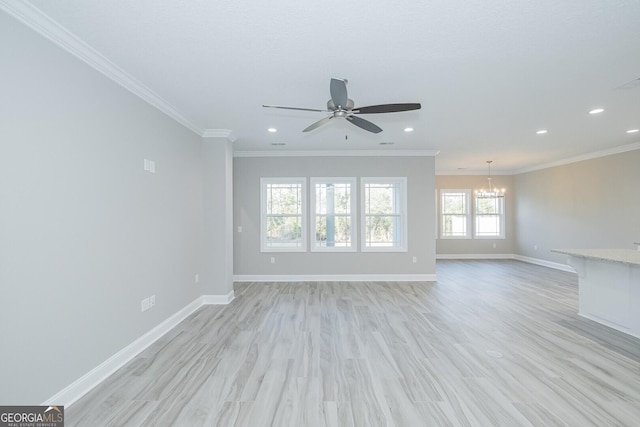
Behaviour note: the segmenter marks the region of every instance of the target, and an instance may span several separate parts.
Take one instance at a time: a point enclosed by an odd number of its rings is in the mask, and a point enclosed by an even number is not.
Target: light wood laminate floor
[[[364,282],[236,283],[234,301],[226,306],[204,306],[64,412],[68,426],[95,426],[101,424],[119,426],[449,426],[640,426],[640,341],[577,316],[577,276],[516,261],[438,261],[436,282]]]

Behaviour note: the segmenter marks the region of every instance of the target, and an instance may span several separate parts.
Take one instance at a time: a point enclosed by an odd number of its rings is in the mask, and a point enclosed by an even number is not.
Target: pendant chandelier
[[[492,160],[485,161],[488,165],[488,189],[483,188],[475,191],[477,198],[503,198],[505,194],[505,188],[500,189],[493,187],[492,183],[491,172],[491,166]]]

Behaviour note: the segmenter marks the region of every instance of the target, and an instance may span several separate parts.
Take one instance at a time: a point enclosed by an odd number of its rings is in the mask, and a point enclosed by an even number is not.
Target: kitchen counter
[[[627,249],[553,249],[552,252],[560,253],[573,256],[603,261],[621,263],[640,266],[640,251]]]
[[[590,319],[633,336],[640,338],[640,278],[640,251],[627,249],[554,249],[553,252],[567,255],[567,263],[577,271],[579,282],[579,315]]]

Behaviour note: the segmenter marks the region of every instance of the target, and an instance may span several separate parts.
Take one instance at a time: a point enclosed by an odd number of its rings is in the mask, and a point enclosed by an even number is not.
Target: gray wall
[[[434,196],[434,157],[236,157],[234,161],[233,171],[234,175],[234,274],[239,275],[373,274],[435,274],[435,231],[433,226],[435,219]],[[322,253],[314,252],[296,253],[260,253],[260,177],[328,177],[365,177],[369,176],[408,177],[408,239],[409,251],[405,253]],[[276,258],[276,264],[269,263],[271,256]],[[242,226],[243,232],[237,233],[237,226]],[[414,255],[419,262],[412,263]],[[358,201],[358,215],[361,206]]]
[[[566,263],[566,257],[549,251],[554,248],[623,248],[634,249],[633,241],[640,241],[640,150],[628,152],[517,175],[514,179],[516,195],[516,250],[518,254],[554,262]]]
[[[203,195],[204,214],[203,277],[205,281],[205,295],[227,296],[233,290],[233,176],[232,172],[233,162],[233,144],[226,138],[203,138],[203,147],[202,151],[204,180]]]
[[[471,254],[475,255],[506,254],[511,254],[515,252],[516,228],[515,199],[518,195],[514,190],[513,177],[504,175],[492,176],[493,183],[496,187],[505,189],[505,239],[443,239],[439,238],[441,223],[442,218],[438,217],[438,225],[436,247],[437,255],[450,254],[456,255]],[[470,189],[473,198],[473,190],[488,187],[487,175],[437,175],[436,182],[438,205],[439,210],[440,196],[439,189]]]
[[[39,404],[92,369],[202,294],[202,284],[194,285],[193,278],[201,266],[202,195],[201,138],[26,27],[0,12],[0,219],[0,377],[0,404]],[[140,300],[155,293],[158,306],[141,314]],[[143,172],[143,158],[156,160],[157,174]]]

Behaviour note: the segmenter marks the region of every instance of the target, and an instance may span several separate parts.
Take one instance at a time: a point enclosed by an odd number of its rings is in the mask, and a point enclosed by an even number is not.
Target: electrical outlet
[[[274,264],[275,264],[276,260],[275,257],[271,257],[270,260],[271,263]]]
[[[153,295],[149,298],[149,302],[150,308],[154,307],[156,303],[156,299],[155,295]]]
[[[242,233],[242,226],[238,226],[237,228],[237,232],[240,233]]]
[[[495,243],[493,243],[492,247],[495,249],[497,246],[497,244]]]
[[[149,310],[150,306],[150,302],[149,298],[146,298],[141,301],[141,312],[145,312],[145,311]]]
[[[194,281],[195,283],[199,283],[199,274],[195,274]]]
[[[533,246],[534,251],[537,251],[538,250],[538,246],[536,245]]]
[[[414,256],[412,259],[412,261],[413,263],[417,263],[417,257]]]

